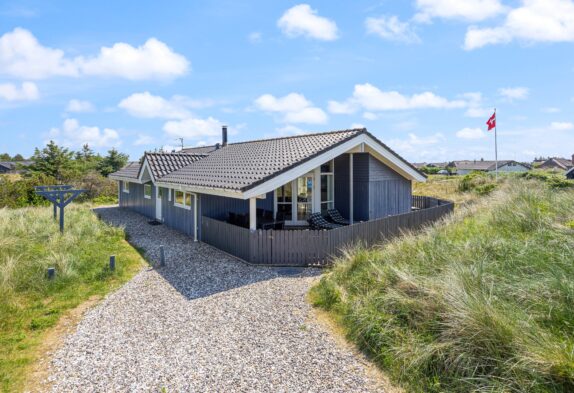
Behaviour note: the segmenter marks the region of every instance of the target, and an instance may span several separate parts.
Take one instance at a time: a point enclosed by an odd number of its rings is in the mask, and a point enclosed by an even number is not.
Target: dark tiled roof
[[[218,146],[214,145],[209,145],[211,146],[205,146],[191,147],[184,148],[179,151],[183,153],[194,154],[209,154],[216,150]]]
[[[490,171],[494,171],[496,168],[496,161],[484,160],[465,160],[463,161],[454,161],[453,164],[457,169],[462,170],[474,170],[481,171],[479,170]],[[498,160],[498,166],[499,168],[509,163],[514,163],[528,167],[530,166],[511,160]]]
[[[116,176],[120,177],[137,179],[141,165],[139,162],[129,162],[128,164],[118,171],[111,174],[112,176]]]
[[[168,174],[186,166],[203,158],[207,155],[197,154],[177,153],[145,153],[145,158],[146,158],[154,179],[159,179]]]
[[[205,158],[165,176],[160,180],[165,182],[203,187],[219,188],[244,191],[318,155],[366,131],[365,129],[346,130],[297,136],[229,144],[214,151]]]
[[[17,166],[21,166],[26,167],[31,165],[35,162],[30,160],[26,160],[24,161],[4,161],[0,162],[0,166],[2,166],[10,170],[14,170]]]

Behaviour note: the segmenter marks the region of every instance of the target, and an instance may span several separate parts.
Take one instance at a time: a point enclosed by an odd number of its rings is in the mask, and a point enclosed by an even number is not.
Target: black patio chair
[[[337,209],[330,209],[326,211],[331,221],[337,224],[344,225],[349,225],[350,221],[342,217],[342,216]]]
[[[322,213],[313,213],[309,216],[308,221],[312,229],[333,229],[341,227],[342,225],[337,224],[328,222],[321,214]]]

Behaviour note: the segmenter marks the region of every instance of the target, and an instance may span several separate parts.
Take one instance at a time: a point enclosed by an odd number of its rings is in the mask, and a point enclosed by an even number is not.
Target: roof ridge
[[[355,131],[364,132],[368,130],[364,127],[360,128],[356,128],[327,131],[316,132],[294,135],[280,137],[268,138],[263,138],[245,141],[235,142],[228,143],[228,145],[236,145],[250,143],[281,140],[288,139],[292,139],[304,137],[341,133]],[[191,147],[184,147],[183,149],[207,148],[216,146],[217,144],[212,145],[207,145]]]

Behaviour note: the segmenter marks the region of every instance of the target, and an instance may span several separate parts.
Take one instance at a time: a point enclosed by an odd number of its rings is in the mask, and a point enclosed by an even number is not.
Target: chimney
[[[224,125],[222,127],[222,147],[228,146],[227,145],[227,139],[228,141],[227,132],[227,127],[228,126]]]

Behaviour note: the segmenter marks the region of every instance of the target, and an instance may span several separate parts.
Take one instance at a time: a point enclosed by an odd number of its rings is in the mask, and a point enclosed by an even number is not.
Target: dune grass
[[[66,208],[66,225],[64,234],[60,235],[58,225],[52,218],[52,210],[48,207],[40,207],[17,209],[0,209],[0,390],[6,392],[21,391],[28,370],[38,355],[38,348],[50,327],[54,326],[65,312],[77,306],[92,296],[101,296],[125,282],[143,266],[143,259],[124,239],[125,235],[121,229],[110,227],[99,220],[87,205],[71,205]],[[113,272],[108,269],[109,255],[117,255],[117,269]],[[51,281],[46,278],[47,267],[56,267],[56,278]]]
[[[374,359],[394,381],[415,392],[574,392],[574,190],[552,189],[538,180],[509,179],[492,194],[458,210],[453,217],[418,234],[408,234],[379,248],[350,250],[311,291],[310,298],[314,304],[327,310],[344,328],[349,338]]]

